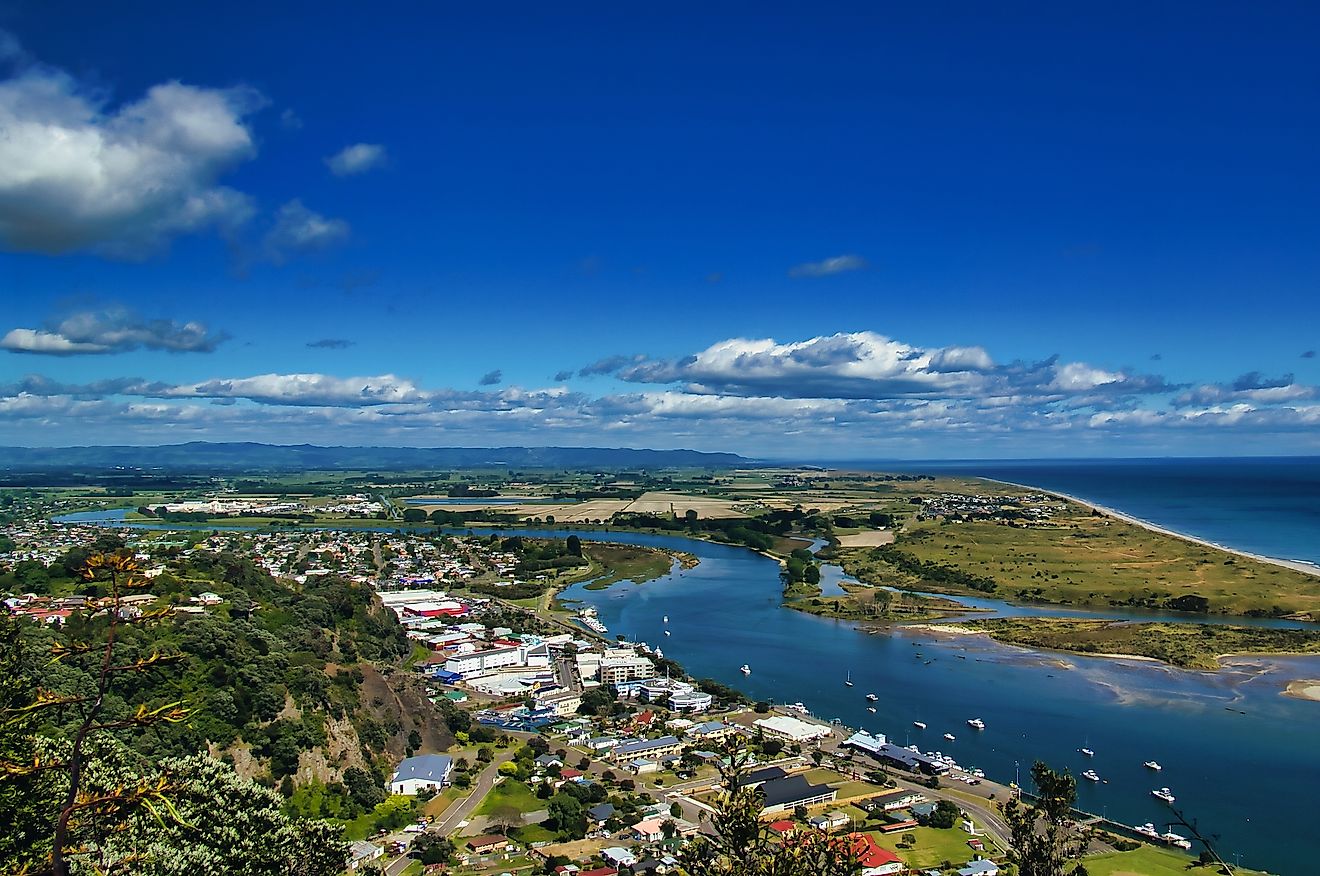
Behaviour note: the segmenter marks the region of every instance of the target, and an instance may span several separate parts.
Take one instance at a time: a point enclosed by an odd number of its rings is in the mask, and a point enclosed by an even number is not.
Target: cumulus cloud
[[[124,307],[75,312],[43,328],[13,328],[0,339],[0,349],[18,353],[64,356],[129,352],[140,348],[173,352],[211,352],[228,337],[224,332],[211,332],[203,323],[192,321],[183,323],[166,319],[145,319]]]
[[[1039,401],[1152,394],[1172,389],[1162,378],[1119,370],[1107,370],[1078,362],[1060,363],[1054,358],[1043,362],[999,364],[980,346],[918,347],[871,332],[853,332],[783,343],[770,339],[737,338],[721,341],[698,353],[675,360],[658,360],[641,357],[613,356],[584,367],[582,374],[611,374],[629,383],[682,384],[687,390],[703,394],[850,399],[1030,397]]]
[[[552,379],[556,382],[563,382],[572,378],[574,372],[571,370],[562,370],[555,373]]]
[[[497,385],[501,383],[503,379],[503,374],[501,369],[495,369],[483,375],[478,382],[480,386],[488,386]]]
[[[217,182],[224,173],[257,152],[246,118],[264,102],[258,93],[246,88],[213,89],[172,82],[155,85],[137,100],[116,106],[63,71],[31,65],[0,84],[0,245],[12,250],[58,254],[82,249],[123,257],[137,257],[158,248],[176,235],[211,228],[231,231],[253,215],[249,196]]]
[[[274,261],[281,262],[291,255],[308,253],[323,250],[346,241],[350,234],[350,226],[343,220],[330,218],[309,209],[297,198],[283,205],[277,213],[274,225],[265,238],[267,252]]]
[[[389,374],[377,376],[343,378],[314,373],[271,374],[241,378],[224,378],[160,389],[156,394],[164,398],[234,398],[275,405],[349,407],[394,404],[426,401],[428,395],[411,381]]]
[[[788,271],[789,276],[795,278],[814,278],[861,270],[867,267],[868,263],[862,256],[849,254],[827,258],[822,261],[802,263],[791,267]]]
[[[1300,402],[1320,398],[1320,388],[1297,383],[1293,374],[1287,374],[1276,377],[1268,377],[1259,372],[1249,372],[1228,383],[1204,384],[1180,394],[1173,399],[1173,406],[1180,408],[1190,408],[1238,404],[1271,405]]]
[[[346,147],[336,154],[325,159],[326,164],[335,176],[357,175],[384,166],[388,160],[385,147],[379,144],[358,143]]]
[[[352,346],[356,343],[351,340],[340,338],[324,338],[306,343],[308,348],[342,350]]]

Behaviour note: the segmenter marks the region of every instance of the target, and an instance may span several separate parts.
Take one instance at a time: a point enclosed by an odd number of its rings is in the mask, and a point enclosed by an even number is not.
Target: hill
[[[50,448],[0,447],[0,471],[52,471],[124,469],[200,473],[231,471],[385,470],[393,471],[447,468],[568,468],[572,469],[669,468],[722,468],[751,465],[753,461],[733,453],[711,453],[689,450],[571,447],[510,447],[486,448],[442,447],[361,447],[194,442],[157,446],[85,446]]]

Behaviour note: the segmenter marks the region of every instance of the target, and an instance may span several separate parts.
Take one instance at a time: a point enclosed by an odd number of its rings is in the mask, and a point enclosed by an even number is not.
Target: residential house
[[[878,845],[868,833],[850,833],[847,838],[853,843],[853,854],[861,866],[861,876],[890,876],[901,873],[906,869],[904,863],[892,852]]]
[[[509,847],[509,841],[507,837],[499,834],[487,835],[470,838],[466,844],[466,848],[477,854],[488,854],[504,850]]]
[[[968,863],[966,866],[958,870],[958,876],[997,876],[1000,872],[998,865],[987,859],[978,859]]]
[[[424,788],[440,790],[447,784],[452,770],[452,758],[447,755],[429,754],[407,758],[400,763],[390,781],[391,794],[414,795]]]

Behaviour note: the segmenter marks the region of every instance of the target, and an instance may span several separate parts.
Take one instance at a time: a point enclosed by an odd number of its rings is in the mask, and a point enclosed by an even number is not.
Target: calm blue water
[[[1237,549],[1274,557],[1320,563],[1320,457],[1274,458],[973,461],[908,461],[853,463],[867,470],[916,473],[971,475],[1031,485],[1080,497],[1173,530]]]
[[[622,540],[691,551],[702,560],[699,566],[643,585],[621,583],[602,592],[570,587],[564,597],[593,605],[611,632],[657,644],[695,676],[716,678],[756,697],[782,702],[803,701],[817,715],[885,733],[898,742],[953,754],[964,766],[981,766],[991,778],[1007,783],[1038,759],[1075,773],[1093,767],[1108,783],[1079,787],[1079,806],[1133,825],[1151,821],[1164,827],[1165,807],[1148,794],[1153,787],[1171,786],[1179,807],[1220,838],[1221,854],[1241,854],[1243,863],[1281,873],[1308,873],[1313,854],[1305,840],[1313,816],[1308,805],[1320,783],[1320,704],[1280,696],[1291,678],[1320,678],[1320,657],[1236,661],[1219,673],[1186,672],[1155,664],[1035,652],[1001,645],[980,637],[939,638],[910,628],[869,635],[846,624],[782,608],[777,563],[750,551],[657,535],[585,533],[587,539]],[[971,717],[982,717],[988,728],[979,734],[965,725]],[[866,692],[878,693],[877,714],[867,713]],[[1148,759],[1158,760],[1165,769],[1156,775],[1142,765]],[[754,671],[745,678],[737,668],[746,661]],[[1014,608],[1008,614],[1034,614],[1043,610]],[[1094,759],[1077,753],[1082,746],[1096,750]],[[927,722],[927,731],[915,730],[912,721]],[[977,600],[1002,611],[1003,603]],[[856,687],[842,685],[849,672]]]
[[[782,608],[777,563],[750,551],[670,536],[577,529],[580,537],[681,549],[699,556],[701,565],[640,586],[624,582],[602,592],[573,587],[564,596],[594,605],[610,631],[658,644],[696,676],[716,678],[759,698],[806,703],[815,714],[887,734],[899,742],[943,751],[1005,783],[1037,758],[1077,773],[1093,767],[1108,784],[1081,783],[1078,805],[1127,823],[1161,822],[1165,809],[1148,792],[1167,784],[1178,797],[1177,806],[1220,839],[1219,851],[1248,865],[1290,875],[1315,872],[1308,838],[1320,775],[1320,705],[1279,695],[1289,679],[1320,678],[1320,657],[1236,660],[1219,673],[1189,672],[1153,664],[1027,651],[976,637],[941,639],[910,628],[869,635],[844,624]],[[1037,462],[875,464],[876,469],[970,474],[1031,484],[1085,498],[1165,526],[1255,553],[1320,561],[1320,459],[1297,460]],[[1064,614],[1140,618],[1150,613],[1009,606],[995,600],[966,598],[965,603],[1012,615]],[[123,511],[69,515],[70,520],[122,523]],[[842,576],[837,567],[825,566],[822,584],[832,593]],[[989,726],[978,734],[965,725],[967,718],[982,717]],[[565,537],[570,531],[525,530],[524,535]],[[878,693],[877,714],[867,713],[864,695]],[[1141,765],[1152,757],[1166,768],[1155,775]],[[1096,750],[1093,760],[1077,753],[1081,746]],[[737,669],[744,661],[754,669],[746,678]],[[1172,620],[1244,620],[1174,616]],[[918,720],[929,724],[924,732],[911,727]],[[857,686],[842,685],[849,672]]]

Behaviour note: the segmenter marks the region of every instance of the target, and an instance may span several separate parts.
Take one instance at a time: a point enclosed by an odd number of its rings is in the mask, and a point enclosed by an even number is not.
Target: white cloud
[[[325,159],[326,164],[334,175],[339,176],[357,175],[384,166],[388,159],[385,147],[379,144],[358,143],[346,147],[336,154]]]
[[[850,254],[832,257],[816,262],[809,262],[796,265],[790,268],[788,272],[789,276],[795,278],[814,278],[861,270],[867,267],[867,261],[860,256]]]
[[[325,249],[346,241],[351,233],[350,227],[346,221],[327,217],[309,209],[297,198],[283,205],[277,213],[275,223],[265,238],[267,252],[272,259],[279,262],[294,254],[303,254]]]
[[[115,108],[62,71],[34,66],[0,83],[0,244],[10,249],[54,254],[86,249],[121,256],[138,256],[164,244],[175,235],[209,228],[232,229],[246,221],[254,211],[249,196],[216,182],[226,170],[255,154],[255,144],[244,119],[262,103],[259,94],[247,89],[209,89],[172,82],[156,85],[138,100]]]
[[[141,348],[174,352],[211,352],[228,337],[224,333],[211,332],[203,323],[192,321],[184,323],[163,319],[146,320],[124,307],[76,312],[43,329],[17,328],[10,330],[0,341],[0,348],[13,352],[62,356],[127,352]]]
[[[1067,400],[1074,405],[1111,405],[1123,398],[1171,390],[1161,377],[1100,369],[1083,363],[1059,364],[1053,359],[1037,363],[996,364],[987,351],[980,346],[918,347],[871,332],[853,332],[783,343],[770,339],[732,338],[678,360],[656,360],[635,356],[612,356],[585,367],[581,374],[611,374],[627,382],[655,384],[681,383],[690,392],[721,395],[859,399],[944,398],[975,399],[1020,398],[1043,404]]]
[[[316,373],[271,374],[242,378],[222,378],[160,390],[161,397],[224,398],[243,399],[271,405],[350,407],[423,402],[429,397],[411,381],[391,375],[340,378]]]

